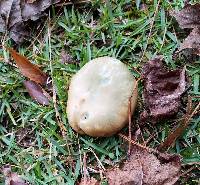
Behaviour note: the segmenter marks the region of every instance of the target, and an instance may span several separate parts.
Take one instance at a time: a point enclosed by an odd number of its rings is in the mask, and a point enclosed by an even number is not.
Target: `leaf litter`
[[[143,94],[146,110],[141,114],[141,118],[148,119],[154,122],[156,122],[161,119],[170,117],[176,114],[180,106],[180,96],[184,93],[186,84],[185,68],[172,71],[166,70],[163,65],[161,59],[157,58],[148,62],[143,68],[143,72],[144,90]],[[155,184],[170,185],[175,183],[179,179],[181,166],[180,161],[180,156],[160,153],[154,154],[140,147],[134,146],[129,159],[122,168],[114,168],[106,171],[105,176],[107,177],[109,184],[113,185],[128,184]],[[44,102],[49,103],[48,98],[43,94],[43,90],[39,84],[45,84],[47,80],[47,75],[34,65],[26,63],[28,61],[25,57],[21,56],[15,51],[11,49],[7,49],[12,53],[14,59],[18,58],[16,62],[23,75],[34,81],[25,81],[24,83],[31,97],[40,103],[44,104]],[[181,12],[172,12],[171,15],[175,16],[180,25],[181,28],[193,28],[190,34],[183,42],[179,50],[180,51],[189,48],[195,49],[198,55],[200,48],[200,43],[199,39],[200,33],[199,29],[200,27],[200,6],[198,5],[187,5]],[[64,53],[61,59],[62,63],[73,63],[73,61],[68,54]],[[18,180],[21,184],[26,184],[17,174],[13,173],[7,180],[11,179],[12,176]],[[86,181],[82,179],[81,183],[94,184],[98,183],[95,179],[91,178]],[[36,74],[40,74],[42,78],[39,80],[30,75],[31,73]],[[36,14],[32,17],[28,19],[36,20],[42,15]],[[11,27],[17,25],[18,21],[11,19]],[[31,72],[28,72],[23,65],[29,65],[30,68],[33,68]],[[31,0],[26,2],[30,4],[40,1],[38,0]],[[7,3],[4,1],[0,1],[0,11],[2,7],[2,3]],[[2,23],[2,17],[0,17],[0,23]],[[26,61],[25,64],[18,61]],[[170,140],[175,141],[177,137]],[[168,142],[167,146],[172,146]],[[9,174],[12,174],[11,169]],[[2,24],[0,30],[2,30]],[[9,1],[7,1],[8,5]]]
[[[9,33],[9,37],[11,38],[18,44],[23,43],[24,39],[29,38],[29,37],[31,30],[30,21],[35,21],[42,17],[46,16],[45,11],[47,9],[52,5],[59,3],[63,4],[68,2],[68,4],[87,2],[90,0],[86,1],[81,0],[73,2],[69,0],[64,1],[64,2],[60,0],[1,0],[0,3],[0,32],[7,32]]]
[[[180,99],[186,88],[185,68],[171,71],[165,69],[163,65],[162,60],[159,58],[154,58],[156,59],[151,60],[144,65],[143,68],[142,76],[144,85],[143,95],[145,106],[145,110],[141,113],[140,118],[141,116],[141,121],[147,121],[157,122],[163,119],[165,119],[173,116],[178,112],[180,105]]]
[[[198,55],[200,55],[200,4],[196,3],[198,4],[192,5],[188,4],[180,11],[176,11],[174,10],[170,12],[171,16],[175,17],[180,27],[183,29],[187,28],[192,30],[188,36],[184,39],[182,44],[181,44],[179,49],[178,52],[179,52],[186,49],[192,49],[192,53]]]
[[[26,21],[30,20],[34,21],[40,18],[43,14],[44,10],[45,10],[51,5],[60,2],[60,0],[37,0],[33,1],[17,0],[1,0],[0,3],[0,32],[4,32],[8,30],[10,38],[12,38],[16,43],[20,43],[24,41],[24,38],[28,37],[30,31],[26,25]]]
[[[198,4],[193,5],[187,4],[182,10],[178,11],[174,10],[169,13],[173,16],[174,16],[179,24],[179,25],[182,29],[187,28],[192,28],[192,29],[196,27],[200,27],[200,4],[196,3]]]
[[[170,185],[175,184],[175,182],[179,179],[181,166],[180,160],[180,156],[178,155],[163,154],[157,156],[143,149],[136,146],[134,146],[128,161],[124,164],[122,168],[115,167],[114,169],[111,169],[106,172],[106,176],[108,180],[109,185],[116,185],[135,184],[140,185],[144,184],[149,185]]]
[[[31,63],[26,57],[21,55],[14,50],[14,49],[6,47],[6,48],[11,54],[22,74],[26,77],[30,79],[31,80],[25,81],[23,83],[31,97],[39,103],[44,106],[50,105],[49,104],[49,99],[50,99],[47,93],[45,93],[45,90],[39,85],[49,85],[48,83],[48,79],[49,79],[47,74],[40,70],[38,66]]]

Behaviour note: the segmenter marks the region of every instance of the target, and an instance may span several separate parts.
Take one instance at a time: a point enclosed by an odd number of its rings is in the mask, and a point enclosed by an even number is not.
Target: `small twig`
[[[30,49],[34,44],[36,41],[37,39],[38,41],[39,36],[42,34],[48,20],[48,19],[42,24],[44,24],[40,30],[37,36],[35,37],[34,38],[30,45],[28,46],[27,50],[31,50]]]
[[[132,137],[131,136],[131,129],[132,119],[131,121],[132,113],[131,115],[132,109],[131,105],[132,101],[132,97],[138,85],[138,83],[140,79],[139,79],[135,81],[134,80],[134,85],[133,90],[131,96],[128,101],[128,114],[129,128],[129,138],[130,142]],[[131,149],[131,144],[129,141],[128,155],[130,155]]]
[[[52,154],[52,142],[50,142],[49,145],[49,162],[51,162]]]
[[[66,138],[66,134],[65,134],[67,130],[64,125],[61,118],[60,114],[58,110],[57,105],[56,92],[55,87],[52,83],[53,87],[52,85],[53,89],[53,102],[56,115],[56,118],[62,134],[63,138]]]
[[[37,39],[38,41],[39,36],[43,33],[44,27],[45,29],[46,23],[50,22],[49,21],[48,17],[43,24],[44,24],[40,30],[40,32],[38,34],[31,43],[28,47],[27,51],[28,49],[29,51],[30,47],[32,47],[36,41]],[[66,2],[61,3],[60,6],[61,6],[57,12],[58,12],[56,16],[55,15],[56,18],[56,22],[55,20],[52,26],[51,29],[53,29],[57,23],[58,19],[59,19],[63,12],[61,11],[63,6],[64,6],[64,4]]]
[[[139,72],[139,70],[135,67],[133,67],[131,68],[141,76],[141,72]]]
[[[148,152],[152,152],[158,154],[162,154],[160,152],[156,150],[145,146],[141,144],[136,142],[136,141],[131,140],[130,141],[128,137],[120,133],[118,135],[124,139],[128,141],[132,144],[137,146],[148,151]]]
[[[131,133],[131,122],[132,124],[131,118],[132,114],[131,116],[131,98],[129,98],[128,112],[129,126],[129,141],[132,141],[131,140],[132,138]],[[130,142],[129,142],[128,155],[130,155],[131,151],[131,142]]]
[[[178,137],[180,137],[183,132],[187,127],[189,123],[193,116],[197,113],[199,108],[200,108],[200,101],[199,103],[196,107],[192,113],[191,112],[191,101],[193,100],[189,99],[188,105],[187,109],[188,109],[184,119],[183,123],[178,126],[171,134],[169,134],[165,141],[159,145],[158,149],[159,151],[163,151],[171,147]]]
[[[154,13],[153,19],[151,23],[149,34],[147,39],[146,46],[143,52],[140,62],[143,60],[144,56],[148,46],[149,40],[151,36],[152,31],[156,16],[158,12],[158,10],[160,3],[161,0],[159,0],[157,5],[156,8],[155,12]]]
[[[163,37],[162,43],[160,47],[159,51],[159,53],[164,45],[166,36],[167,28],[168,27],[165,27]]]
[[[67,130],[64,125],[64,123],[63,123],[57,107],[56,92],[55,85],[54,87],[53,72],[52,62],[51,51],[51,35],[50,24],[48,27],[48,37],[49,51],[49,55],[50,65],[52,80],[53,96],[53,103],[56,115],[56,117],[58,125],[60,128],[63,138],[66,140],[67,144],[68,151],[70,155],[71,155],[71,154],[68,142],[67,140],[68,140],[66,136],[66,132]],[[49,21],[50,19],[50,13],[49,15]]]
[[[97,160],[99,165],[103,170],[103,171],[107,170],[105,168],[99,159],[94,151],[90,148],[87,150],[91,151]]]
[[[84,152],[83,162],[83,166],[84,178],[84,185],[87,185],[87,166],[86,157],[86,153]]]
[[[155,136],[159,133],[155,132],[152,134],[151,133],[149,137],[148,135],[148,139],[142,144],[147,145],[151,140],[152,139],[154,138],[155,140]],[[159,132],[163,132],[161,131],[165,130],[165,128],[161,128],[163,129],[159,130]],[[148,130],[148,132],[149,132],[149,131]]]
[[[128,101],[128,114],[129,128],[129,140],[130,142],[132,138],[131,133],[131,129],[132,119],[131,121],[132,113],[131,115],[132,109],[131,105],[132,101],[132,98],[135,91],[138,85],[138,81],[139,82],[141,78],[137,79],[139,80],[134,81],[134,85],[133,90],[131,96]],[[131,144],[129,141],[128,154],[129,156],[131,152]]]
[[[50,100],[52,100],[52,98],[46,90],[45,90],[39,85],[41,88],[44,95]]]
[[[56,4],[56,6],[70,5],[74,4],[78,4],[87,3],[91,2],[91,0],[80,0],[78,1],[74,0],[76,1],[70,0],[72,1],[68,1],[60,4]]]
[[[200,96],[192,96],[192,98],[200,98]]]
[[[80,166],[81,174],[83,174],[83,166],[82,155],[80,143],[79,136],[77,132],[78,147],[79,153],[80,162]]]
[[[181,178],[182,176],[189,175],[187,174],[195,168],[195,166],[192,166],[192,167],[185,171],[181,174],[180,173]]]
[[[7,34],[7,29],[5,34],[6,35],[4,35],[2,40],[1,41],[2,45],[1,46],[3,50],[3,54],[4,62],[11,65],[12,66],[18,67],[15,65],[11,62],[9,60],[6,54],[6,46],[5,48],[6,44],[5,46],[6,39],[8,32]]]

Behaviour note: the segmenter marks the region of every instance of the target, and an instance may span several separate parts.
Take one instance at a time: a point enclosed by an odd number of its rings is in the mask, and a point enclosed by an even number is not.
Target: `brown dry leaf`
[[[42,105],[49,105],[49,99],[44,95],[43,90],[40,85],[39,85],[36,83],[32,81],[24,81],[24,83],[23,81],[24,85],[32,98]]]
[[[100,185],[100,184],[95,178],[91,177],[92,178],[88,178],[86,179],[82,178],[80,183],[77,184],[80,185]]]
[[[171,11],[170,14],[174,17],[175,17],[177,21],[179,24],[179,25],[182,29],[187,28],[195,28],[199,27],[200,29],[200,4],[191,5],[190,4],[186,5],[181,11]]]
[[[142,76],[144,84],[144,87],[143,96],[146,109],[141,115],[141,121],[145,121],[148,119],[151,121],[156,122],[162,119],[170,117],[176,114],[178,111],[180,104],[180,98],[182,94],[185,90],[186,82],[185,72],[185,68],[181,69],[182,70],[167,71],[163,66],[161,59],[157,58],[153,60],[151,60],[143,66],[143,72]]]
[[[188,4],[180,11],[173,11],[172,10],[171,15],[174,16],[182,29],[187,28],[191,28],[193,29],[189,35],[183,42],[180,47],[178,52],[179,52],[184,49],[192,49],[191,53],[195,54],[200,55],[200,4],[198,4],[192,5]]]
[[[167,154],[166,157],[163,153],[162,156],[158,156],[158,157],[153,154],[152,154],[145,150],[135,146],[132,151],[130,158],[124,165],[120,170],[120,168],[116,168],[109,170],[106,172],[106,176],[108,180],[109,185],[120,185],[131,184],[144,185],[142,184],[149,185],[173,185],[179,178],[181,165],[180,164],[180,157],[177,155],[171,155]]]
[[[14,49],[5,47],[11,54],[16,63],[20,70],[22,74],[26,77],[30,78],[30,80],[34,81],[40,84],[44,84],[43,85],[47,83],[47,80],[48,76],[43,72],[35,65],[33,64],[25,57],[16,52]]]
[[[25,24],[27,20],[36,20],[42,16],[45,9],[46,9],[53,4],[60,2],[60,0],[32,0],[31,3],[23,0],[1,0],[0,3],[0,32],[3,32],[8,31],[10,35],[10,36],[16,43],[20,43],[29,35],[30,29],[28,31],[28,27]]]
[[[5,185],[27,185],[29,184],[25,183],[25,181],[21,179],[21,178],[18,174],[11,171],[11,169],[10,165],[5,165],[2,169],[2,171],[5,177]]]
[[[52,5],[58,3],[66,3],[70,4],[77,3],[81,2],[81,0],[77,0],[73,1],[67,0],[64,1],[60,0],[0,0],[0,32],[8,32],[10,37],[11,38],[18,44],[23,42],[26,37],[27,39],[31,31],[31,27],[28,23],[28,20],[36,21],[37,20],[41,17],[47,15],[43,12]]]
[[[190,34],[188,36],[183,42],[180,46],[179,51],[180,51],[184,49],[190,49],[194,50],[191,52],[198,55],[200,55],[200,28],[194,28]]]

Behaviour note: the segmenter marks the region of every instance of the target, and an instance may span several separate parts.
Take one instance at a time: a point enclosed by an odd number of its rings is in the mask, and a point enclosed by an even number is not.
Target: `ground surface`
[[[91,175],[100,179],[99,159],[105,168],[116,164],[126,157],[126,142],[117,135],[107,138],[95,138],[77,135],[68,125],[66,111],[67,91],[70,79],[87,61],[96,57],[108,55],[116,57],[128,65],[131,71],[136,78],[140,77],[139,71],[144,63],[156,55],[163,55],[167,66],[172,69],[186,66],[191,85],[189,96],[200,96],[199,86],[200,60],[189,61],[186,57],[181,57],[177,60],[172,60],[172,53],[179,47],[180,43],[185,36],[185,32],[179,28],[177,23],[169,15],[168,10],[173,9],[181,9],[184,5],[183,0],[161,1],[159,8],[157,1],[147,1],[139,8],[131,0],[116,0],[115,3],[108,2],[103,4],[99,1],[74,7],[70,6],[53,8],[50,12],[50,21],[46,20],[45,23],[39,24],[38,30],[34,28],[30,41],[17,48],[19,52],[41,67],[44,71],[53,77],[58,94],[58,111],[67,130],[65,139],[62,135],[56,121],[53,103],[49,106],[44,107],[33,101],[26,91],[22,83],[24,79],[17,68],[4,62],[4,57],[10,57],[1,48],[0,77],[0,165],[11,164],[14,171],[21,175],[32,184],[73,184],[83,175],[82,171],[84,155],[86,155],[87,167]],[[200,160],[199,156],[200,132],[200,117],[196,116],[182,136],[176,141],[175,146],[168,152],[182,154],[183,173],[189,170],[186,175],[182,176],[180,182],[184,184],[198,184],[199,173],[197,164]],[[154,125],[148,124],[140,126],[142,135],[148,146],[155,148],[165,139],[171,129],[177,124],[177,120],[181,118],[184,112],[184,105],[177,118]],[[143,84],[139,84],[140,95],[134,121],[133,134],[138,127],[138,115],[143,109],[141,92]],[[77,63],[68,64],[61,61],[61,53],[64,49]],[[12,41],[7,38],[6,43],[13,48]],[[200,99],[193,97],[194,106]],[[0,174],[0,184],[4,184],[2,174]],[[127,135],[127,127],[121,132]]]

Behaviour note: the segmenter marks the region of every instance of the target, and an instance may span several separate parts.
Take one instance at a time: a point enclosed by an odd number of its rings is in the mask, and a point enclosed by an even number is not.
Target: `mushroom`
[[[137,89],[136,81],[133,76],[127,68],[125,64],[118,60],[114,58],[110,57],[100,57],[90,61],[86,64],[74,75],[72,79],[69,87],[67,107],[67,111],[68,119],[69,123],[74,130],[81,134],[85,134],[98,137],[110,136],[114,134],[120,130],[126,125],[128,121],[129,107],[129,102],[131,99],[131,114],[133,114],[136,104],[138,94]]]

